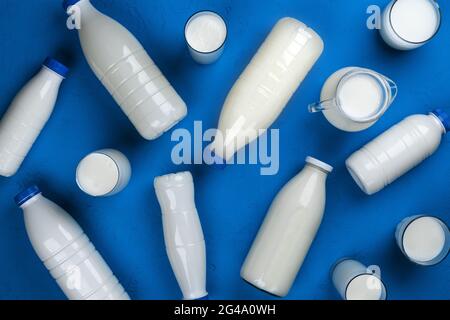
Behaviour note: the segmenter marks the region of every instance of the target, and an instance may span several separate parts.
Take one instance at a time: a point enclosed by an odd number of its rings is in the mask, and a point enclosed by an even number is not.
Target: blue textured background
[[[58,0],[23,1],[1,0],[0,5],[0,113],[5,110],[17,91],[35,73],[46,56],[53,55],[69,64],[73,71],[63,85],[54,114],[17,175],[11,179],[0,178],[0,299],[64,299],[63,295],[33,252],[26,235],[21,214],[12,201],[13,196],[29,183],[39,183],[48,197],[64,207],[78,220],[130,294],[135,299],[179,299],[181,295],[165,253],[159,208],[153,189],[153,177],[163,174],[183,170],[192,170],[195,179],[197,204],[207,241],[208,287],[211,299],[273,299],[244,283],[239,276],[240,267],[272,200],[281,187],[302,168],[306,155],[313,155],[337,167],[328,182],[328,202],[323,224],[288,299],[338,299],[329,277],[329,269],[336,260],[345,256],[353,256],[365,263],[379,265],[391,299],[450,299],[450,258],[436,267],[424,268],[415,266],[402,257],[394,242],[395,225],[406,216],[424,213],[436,215],[450,223],[449,179],[450,173],[450,138],[445,138],[438,152],[422,165],[382,192],[370,197],[362,193],[345,170],[344,161],[354,151],[383,131],[410,114],[426,112],[435,107],[450,106],[450,29],[448,4],[442,1],[444,20],[439,35],[423,48],[407,53],[393,51],[384,45],[376,32],[366,29],[366,8],[371,4],[387,5],[387,0],[288,0],[282,1],[238,0],[93,0],[97,8],[121,22],[137,36],[189,106],[189,116],[178,127],[192,129],[194,120],[202,120],[205,128],[215,128],[226,94],[277,20],[284,16],[292,16],[310,25],[323,37],[326,48],[323,55],[274,126],[281,129],[280,172],[275,176],[259,176],[259,166],[232,166],[222,170],[205,166],[174,166],[169,158],[173,144],[169,133],[153,143],[141,138],[90,70],[82,54],[76,33],[65,28],[65,15]],[[350,65],[365,66],[386,74],[398,83],[400,92],[395,104],[375,126],[361,133],[347,134],[334,128],[320,115],[308,115],[306,105],[317,99],[324,80],[337,69]],[[125,191],[111,198],[95,199],[84,194],[77,188],[74,177],[76,165],[87,153],[106,147],[118,148],[129,156],[134,170],[133,180]],[[215,10],[224,16],[229,26],[229,37],[225,54],[219,62],[211,66],[198,66],[191,59],[185,47],[183,31],[184,23],[191,14],[202,9]]]

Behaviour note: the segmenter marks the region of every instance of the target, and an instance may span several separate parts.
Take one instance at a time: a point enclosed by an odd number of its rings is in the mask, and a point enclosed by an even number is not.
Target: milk
[[[61,84],[68,72],[68,68],[56,60],[51,58],[47,58],[41,69],[20,91],[16,96],[7,110],[0,122],[0,175],[7,177],[13,176],[19,169],[41,132],[51,115],[55,106]]]
[[[211,146],[211,150],[219,157],[225,160],[231,159],[236,152],[257,138],[274,123],[285,107],[294,93],[320,56],[324,47],[322,39],[311,29],[301,22],[291,18],[283,18],[275,26],[250,63],[232,88],[225,102],[220,118],[218,128],[222,137],[215,140]]]
[[[434,217],[426,216],[416,216],[405,219],[398,227],[396,234],[398,244],[403,253],[412,261],[421,265],[431,265],[439,263],[448,254],[450,246],[450,239],[448,227],[440,220]]]
[[[380,275],[371,270],[358,261],[350,259],[343,259],[335,265],[332,271],[332,280],[335,287],[343,300],[386,300],[386,289],[381,279]]]
[[[163,228],[167,254],[173,270],[185,300],[194,300],[203,298],[208,295],[206,288],[206,253],[204,235],[195,203],[194,188],[193,178],[190,172],[182,172],[180,173],[167,175],[156,178],[154,182],[155,191],[162,211]]]
[[[227,27],[222,17],[215,13],[210,11],[204,11],[194,14],[188,21],[185,28],[185,36],[188,47],[192,56],[195,61],[201,64],[209,64],[214,62],[222,55],[227,35]]]
[[[23,210],[26,230],[32,245],[37,254],[68,299],[73,300],[129,300],[130,298],[111,270],[75,220],[64,210],[43,196],[37,186],[31,186],[16,196],[15,200],[18,206]]]
[[[339,70],[332,74],[327,80],[322,88],[321,97],[321,102],[312,104],[309,107],[311,112],[317,112],[321,111],[329,122],[334,126],[339,129],[350,132],[362,131],[370,127],[376,123],[387,110],[397,96],[397,86],[392,80],[374,71],[368,69],[356,67],[348,67]]]
[[[241,269],[241,276],[245,281],[262,290],[277,296],[283,297],[287,295],[291,288],[321,224],[325,208],[326,193],[325,186],[328,174],[333,170],[331,166],[308,156],[305,168],[284,187],[275,198]]]
[[[432,0],[397,0],[390,3],[384,11],[382,20],[381,35],[388,45],[396,49],[403,50],[410,50],[419,47],[429,41],[437,32],[440,26],[440,12],[438,4]]]
[[[130,32],[117,22],[96,10],[88,0],[65,0],[64,5],[65,9],[79,14],[81,21],[79,36],[82,48],[87,60],[93,71],[110,93],[139,132],[145,139],[152,140],[157,138],[174,126],[186,116],[187,112],[186,105],[155,64],[140,43]]]
[[[118,193],[126,187],[131,177],[131,166],[128,160],[124,154],[116,150],[110,149],[105,149],[90,154],[83,159],[78,166],[76,172],[76,181],[81,190],[90,195],[95,197],[104,196],[110,196]]]
[[[445,111],[438,109],[432,112],[428,115],[415,115],[408,117],[369,143],[360,150],[356,152],[347,159],[346,164],[347,168],[357,184],[366,194],[371,195],[381,190],[412,169],[434,153],[440,145],[442,138],[450,129],[450,117]]]

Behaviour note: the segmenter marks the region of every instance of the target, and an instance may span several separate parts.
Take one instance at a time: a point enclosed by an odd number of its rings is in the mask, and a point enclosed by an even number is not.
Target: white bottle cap
[[[76,174],[76,181],[81,190],[90,195],[95,197],[104,196],[110,193],[115,189],[119,182],[119,168],[117,163],[108,155],[100,153],[92,153],[83,159],[78,166]]]
[[[317,159],[312,157],[307,157],[306,159],[306,163],[310,164],[323,170],[327,172],[327,173],[331,173],[333,171],[333,167],[332,166]]]

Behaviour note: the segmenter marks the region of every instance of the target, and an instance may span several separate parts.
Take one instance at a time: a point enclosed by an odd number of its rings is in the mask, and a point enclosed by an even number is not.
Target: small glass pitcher
[[[353,132],[365,130],[377,122],[390,106],[396,97],[398,92],[398,88],[394,81],[374,71],[368,69],[356,67],[349,67],[339,70],[329,77],[322,89],[321,102],[310,104],[309,109],[310,113],[322,112],[329,122],[336,127],[344,131]],[[357,101],[365,98],[364,93],[369,93],[373,96],[367,96],[366,110],[371,102],[370,98],[377,94],[376,106],[371,106],[369,111],[362,112],[363,108],[359,107],[365,102]],[[360,103],[356,109],[353,105],[353,113],[351,112],[351,103]],[[367,85],[373,86],[369,89]],[[359,85],[357,78],[360,78]],[[347,98],[343,99],[344,94]],[[372,90],[372,92],[367,91]]]

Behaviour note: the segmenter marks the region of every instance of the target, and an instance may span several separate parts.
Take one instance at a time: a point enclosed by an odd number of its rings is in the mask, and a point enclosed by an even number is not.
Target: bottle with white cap
[[[398,124],[393,127],[352,155],[346,162],[347,168],[357,184],[366,194],[371,195],[381,190],[412,169],[434,153],[438,148],[444,135],[450,130],[450,118],[447,112],[437,108],[428,115],[413,115],[408,117]]]
[[[274,295],[283,297],[287,295],[290,290],[320,226],[324,213],[326,198],[326,182],[328,174],[334,170],[331,166],[309,156],[306,160],[306,165],[302,172],[292,179],[279,193],[273,202],[241,270],[241,278],[258,288]]]
[[[65,78],[69,70],[62,64],[56,60],[51,58],[47,58],[44,63],[42,68],[21,90],[16,96],[0,122],[0,175],[7,177],[13,176],[18,170],[50,117],[55,105],[61,83]]]
[[[157,177],[154,182],[155,191],[162,210],[162,216],[166,249],[171,265],[185,300],[189,300],[204,299],[208,294],[206,290],[206,263],[205,242],[201,224],[195,204],[194,193],[194,185],[192,176],[190,172],[184,172],[173,174]]]
[[[43,196],[37,186],[32,186],[19,193],[15,198],[17,205],[23,210],[26,230],[32,245],[37,254],[68,299],[73,300],[130,300],[129,296],[78,224],[67,212]]]
[[[116,21],[99,12],[88,0],[64,0],[64,8],[67,13],[80,20],[79,30],[79,36],[82,48],[86,58],[93,71],[119,105],[142,136],[148,140],[156,139],[174,126],[186,116],[187,112],[186,105],[149,56],[137,39],[123,26]]]

